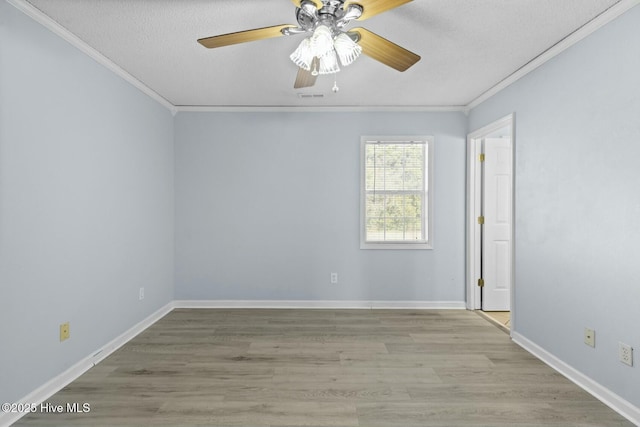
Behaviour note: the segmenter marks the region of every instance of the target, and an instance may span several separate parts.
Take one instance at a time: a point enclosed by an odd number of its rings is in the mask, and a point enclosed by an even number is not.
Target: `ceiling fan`
[[[420,56],[372,32],[360,27],[349,29],[345,29],[352,20],[364,20],[402,5],[413,0],[292,0],[296,7],[295,13],[298,25],[284,24],[203,38],[196,40],[206,48],[215,48],[264,39],[299,34],[310,34],[289,57],[300,68],[293,88],[301,88],[313,86],[319,74],[334,74],[340,70],[340,65],[345,66],[349,65],[362,53],[382,63],[399,71],[405,71],[420,60]]]

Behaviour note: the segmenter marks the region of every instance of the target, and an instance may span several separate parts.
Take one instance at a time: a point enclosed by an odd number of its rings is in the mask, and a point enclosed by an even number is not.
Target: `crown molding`
[[[554,45],[494,86],[480,95],[466,106],[466,111],[469,111],[520,79],[550,60],[596,31],[634,7],[640,4],[640,0],[620,0],[620,1]]]
[[[31,4],[24,0],[7,0],[7,2],[20,11],[57,35],[85,54],[114,73],[169,110],[174,116],[176,112],[176,107],[167,100],[129,73],[99,52]]]
[[[466,112],[466,106],[175,106],[177,112]]]

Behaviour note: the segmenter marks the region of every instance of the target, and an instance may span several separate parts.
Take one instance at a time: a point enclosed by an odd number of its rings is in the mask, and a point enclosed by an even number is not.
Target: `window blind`
[[[425,243],[428,239],[425,214],[428,200],[427,190],[428,186],[426,168],[429,163],[428,156],[427,141],[398,141],[366,140],[364,144],[364,174],[365,210],[364,222],[365,242],[370,243],[380,242],[393,243]]]

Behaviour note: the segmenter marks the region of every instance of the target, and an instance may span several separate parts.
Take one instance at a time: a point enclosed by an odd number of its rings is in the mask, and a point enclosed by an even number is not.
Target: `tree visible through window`
[[[364,137],[362,141],[363,193],[363,218],[361,247],[366,248],[382,247],[376,244],[384,243],[398,246],[383,246],[387,248],[401,246],[396,244],[402,243],[412,247],[428,247],[429,237],[429,196],[428,167],[429,163],[430,137],[374,139]]]

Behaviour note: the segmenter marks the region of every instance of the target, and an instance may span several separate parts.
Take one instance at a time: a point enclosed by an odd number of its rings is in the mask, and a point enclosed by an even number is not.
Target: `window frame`
[[[360,146],[360,249],[393,249],[391,250],[433,249],[433,230],[434,170],[434,137],[426,135],[387,136],[361,136]],[[389,144],[398,144],[410,142],[417,143],[424,143],[426,156],[425,163],[425,174],[426,184],[424,188],[422,216],[423,228],[427,234],[427,239],[416,242],[412,241],[366,241],[366,198],[367,194],[366,187],[366,148],[372,141]],[[426,209],[423,208],[426,201]]]

